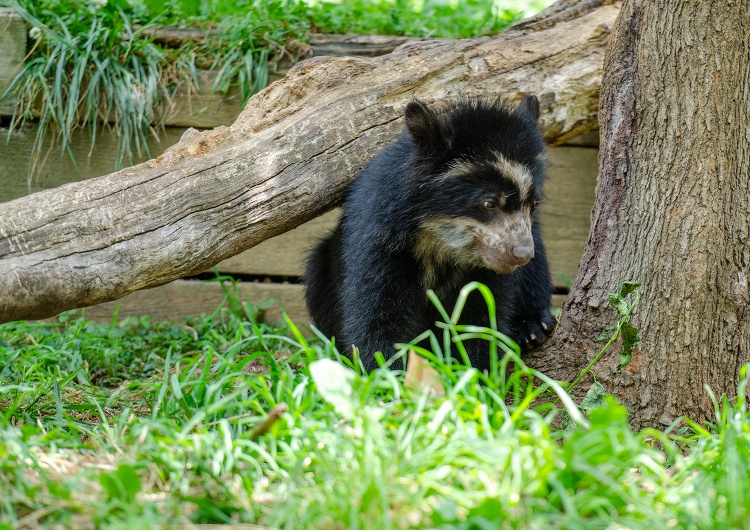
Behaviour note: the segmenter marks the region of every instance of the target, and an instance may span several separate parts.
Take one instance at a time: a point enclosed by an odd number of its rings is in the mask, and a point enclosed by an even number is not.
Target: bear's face
[[[534,246],[531,229],[533,212],[539,199],[535,188],[531,169],[519,163],[507,160],[501,153],[495,152],[480,159],[461,158],[452,161],[444,172],[436,175],[423,186],[420,194],[424,202],[419,224],[415,254],[424,262],[428,261],[438,264],[488,268],[499,273],[508,274],[534,257]]]
[[[531,228],[534,211],[540,199],[544,145],[537,128],[538,106],[536,98],[528,97],[514,110],[480,101],[470,101],[467,106],[437,112],[417,101],[409,104],[405,111],[406,124],[415,146],[410,175],[412,204],[417,213],[416,239],[413,251],[423,264],[425,287],[432,287],[431,278],[447,268],[483,267],[504,275],[529,262],[534,256],[534,245]]]

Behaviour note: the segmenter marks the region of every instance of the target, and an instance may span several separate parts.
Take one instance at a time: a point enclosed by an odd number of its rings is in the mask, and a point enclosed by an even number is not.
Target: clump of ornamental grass
[[[10,122],[10,132],[32,120],[39,120],[33,150],[32,168],[38,168],[44,157],[58,149],[70,153],[73,132],[79,129],[87,130],[94,150],[97,133],[107,129],[117,138],[116,168],[133,163],[135,157],[150,156],[149,139],[163,124],[171,109],[171,101],[180,89],[187,94],[198,91],[197,67],[216,69],[218,73],[211,91],[223,96],[236,86],[243,101],[268,84],[269,65],[286,54],[295,60],[304,49],[300,45],[308,26],[280,1],[249,3],[247,8],[214,23],[205,17],[192,18],[176,4],[172,9],[160,2],[149,9],[144,3],[121,0],[10,0],[5,3],[21,15],[30,28],[31,50],[2,97],[17,101],[16,110]],[[190,21],[200,29],[195,40],[188,39],[176,48],[155,40],[155,30],[166,24],[184,25]]]

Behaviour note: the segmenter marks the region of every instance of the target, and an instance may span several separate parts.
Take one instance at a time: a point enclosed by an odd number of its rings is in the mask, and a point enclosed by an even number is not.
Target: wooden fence
[[[556,292],[552,305],[559,306],[576,273],[589,230],[589,214],[594,202],[594,192],[597,176],[598,134],[579,138],[567,145],[549,149],[549,178],[546,189],[547,200],[542,207],[542,221]],[[306,324],[308,319],[303,300],[303,287],[298,283],[306,254],[316,241],[334,225],[339,214],[336,210],[282,235],[276,237],[217,265],[215,271],[245,279],[239,286],[244,297],[256,304],[272,298],[278,303],[265,311],[265,319],[279,321],[283,307],[295,322]],[[110,173],[114,170],[117,140],[110,132],[103,132],[97,136],[93,151],[87,131],[75,131],[71,141],[75,164],[66,153],[52,150],[30,178],[32,148],[37,126],[33,123],[8,135],[7,128],[0,127],[0,216],[2,203],[41,190]],[[212,312],[221,304],[225,293],[219,283],[184,279],[160,287],[135,292],[117,301],[86,308],[87,319],[108,321],[119,306],[119,317],[149,315],[155,319],[178,320],[185,316]],[[234,94],[223,99],[184,93],[177,96],[164,128],[152,140],[150,154],[143,153],[132,162],[138,163],[158,155],[178,140],[187,127],[208,128],[231,124],[241,110],[241,101]],[[26,55],[27,29],[20,18],[7,9],[0,9],[0,94],[4,91]],[[373,55],[387,53],[404,41],[402,37],[312,36],[313,53],[319,55]],[[209,94],[213,72],[200,72],[202,93]],[[12,101],[0,105],[0,119],[6,120],[13,110]]]

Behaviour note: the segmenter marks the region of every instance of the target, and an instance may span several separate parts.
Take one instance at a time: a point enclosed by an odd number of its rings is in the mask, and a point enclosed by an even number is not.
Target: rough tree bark
[[[25,318],[44,318],[68,309],[114,300],[132,291],[158,285],[207,269],[220,261],[321,214],[339,202],[349,182],[379,147],[393,139],[401,129],[400,118],[406,102],[417,96],[427,101],[459,95],[488,95],[518,98],[523,91],[539,95],[543,112],[542,123],[551,142],[561,141],[594,128],[604,51],[619,4],[608,0],[563,0],[545,14],[498,37],[455,41],[427,41],[406,44],[387,56],[376,58],[314,58],[293,68],[286,77],[254,97],[234,125],[203,133],[188,131],[180,143],[155,160],[106,176],[41,192],[3,204],[0,213],[0,322]]]
[[[613,354],[593,372],[630,410],[634,427],[665,426],[683,414],[694,419],[714,417],[705,384],[717,394],[735,395],[740,367],[750,360],[750,326],[748,284],[750,249],[750,13],[742,0],[644,1],[626,0],[615,26],[605,62],[600,115],[601,136],[600,174],[590,236],[573,290],[565,306],[555,338],[530,361],[556,377],[569,380],[603,345],[593,339],[617,319],[606,298],[625,280],[642,281],[642,297],[631,321],[644,339],[635,352],[632,364],[618,374],[615,369],[619,359]]]

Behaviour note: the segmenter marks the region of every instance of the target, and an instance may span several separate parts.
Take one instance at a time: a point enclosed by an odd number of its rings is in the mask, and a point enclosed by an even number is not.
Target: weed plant
[[[717,420],[710,426],[696,424],[670,437],[654,430],[633,433],[625,409],[608,397],[585,417],[558,383],[525,366],[515,346],[493,328],[459,327],[445,310],[444,337],[425,336],[433,347],[427,352],[446,393],[440,396],[404,386],[402,374],[383,368],[367,374],[322,337],[305,338],[291,321],[279,329],[257,321],[258,310],[233,298],[234,312],[223,310],[179,324],[155,323],[145,318],[98,324],[67,316],[57,323],[10,323],[0,328],[0,528],[138,528],[185,524],[258,524],[282,528],[438,528],[442,529],[521,528],[721,528],[749,528],[750,417],[743,398],[749,373],[744,368],[737,399],[715,398]],[[458,361],[462,340],[480,336],[491,342],[498,371],[486,376]],[[572,422],[569,429],[556,429],[558,409],[539,395],[556,395]]]

